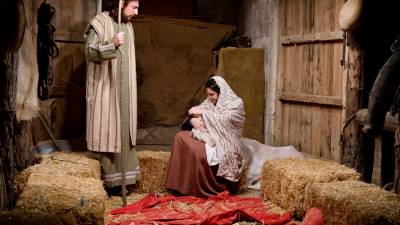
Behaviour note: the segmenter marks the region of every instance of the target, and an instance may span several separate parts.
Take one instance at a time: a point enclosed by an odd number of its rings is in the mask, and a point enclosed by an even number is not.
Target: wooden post
[[[375,142],[374,147],[375,145],[374,152],[374,160],[373,165],[372,178],[371,182],[376,185],[381,186],[382,184],[382,178],[381,174],[382,168],[382,137],[381,135],[377,135],[374,140]]]
[[[15,137],[17,124],[15,109],[15,95],[17,72],[18,58],[17,54],[1,54],[0,69],[0,108],[0,155],[2,170],[4,172],[5,184],[5,190],[7,194],[5,201],[6,202],[5,206],[9,209],[14,201],[13,188],[13,181],[16,174],[16,166],[14,154],[16,143]]]
[[[400,120],[395,133],[395,176],[394,189],[397,194],[400,194]]]
[[[347,84],[345,106],[345,116],[344,121],[361,108],[361,96],[360,85],[362,77],[362,64],[363,66],[362,50],[347,32],[346,45],[343,47],[348,48],[348,60],[344,60],[345,71],[346,77],[345,77]],[[361,131],[358,123],[354,120],[345,131],[344,138],[344,142],[342,145],[342,163],[350,167],[355,168],[359,171],[361,170],[360,153],[361,150],[360,145],[360,141]]]
[[[18,53],[10,54],[0,53],[0,162],[0,173],[3,172],[4,182],[2,190],[3,192],[0,197],[1,205],[6,208],[11,209],[13,208],[16,200],[15,185],[14,183],[17,172],[32,164],[35,160],[35,155],[32,150],[33,146],[32,127],[33,121],[17,121],[16,114],[16,86],[17,82]]]
[[[14,158],[14,154],[16,143],[15,139],[16,127],[15,98],[18,58],[17,54],[2,54],[0,58],[0,130],[0,156],[2,171],[4,172],[5,184],[5,190],[7,194],[6,199],[4,199],[6,208],[10,208],[10,203],[14,202],[13,187],[13,182],[16,172],[16,167]]]
[[[126,167],[125,152],[129,150],[124,148],[124,143],[121,143],[121,160],[122,186],[122,193],[123,207],[127,206],[127,202],[126,193],[127,193],[126,188]],[[121,32],[121,11],[123,6],[122,5],[123,1],[119,0],[119,4],[118,23],[118,32]],[[120,66],[120,71],[121,75],[120,77],[122,78],[124,73],[123,66],[124,68],[123,61],[123,54],[121,48],[119,51],[121,55]],[[124,126],[123,124],[128,121],[122,121],[122,115],[121,118],[121,130]],[[121,136],[121,140],[124,141],[122,138]],[[121,97],[123,95],[121,94],[120,94]],[[120,91],[122,92],[122,88]]]

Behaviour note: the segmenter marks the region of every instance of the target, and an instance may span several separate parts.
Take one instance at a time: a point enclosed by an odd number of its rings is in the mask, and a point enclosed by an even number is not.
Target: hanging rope
[[[37,46],[37,57],[39,73],[38,92],[38,98],[41,100],[46,100],[48,97],[48,89],[51,85],[53,80],[51,61],[59,55],[59,50],[54,41],[54,35],[55,29],[53,25],[51,24],[51,20],[55,13],[55,8],[49,4],[43,2],[39,8],[38,11],[37,21],[38,25]]]

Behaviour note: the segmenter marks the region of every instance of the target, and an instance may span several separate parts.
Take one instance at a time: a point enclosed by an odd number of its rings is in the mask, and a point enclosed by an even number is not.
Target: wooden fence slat
[[[293,35],[285,36],[281,37],[281,44],[284,45],[290,45],[303,44],[321,42],[342,42],[344,38],[344,33],[341,31],[332,31],[334,32],[315,33],[311,33],[300,35]]]
[[[342,99],[338,97],[328,96],[314,95],[302,94],[298,94],[283,92],[285,93],[281,93],[278,97],[280,101],[285,102],[290,102],[305,103],[312,104],[329,106],[342,107]]]

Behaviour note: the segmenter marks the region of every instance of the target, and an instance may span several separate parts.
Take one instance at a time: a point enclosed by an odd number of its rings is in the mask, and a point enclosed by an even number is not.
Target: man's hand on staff
[[[112,39],[113,42],[116,48],[117,48],[123,44],[124,42],[124,32],[120,32],[116,34]]]

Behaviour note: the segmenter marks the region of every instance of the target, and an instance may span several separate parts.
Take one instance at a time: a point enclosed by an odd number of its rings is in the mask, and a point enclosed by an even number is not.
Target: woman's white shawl
[[[218,76],[212,77],[216,82],[220,89],[219,97],[216,105],[213,104],[207,99],[202,102],[200,106],[202,110],[202,115],[206,128],[205,130],[192,129],[192,133],[195,138],[204,142],[205,142],[212,147],[216,147],[216,154],[219,164],[217,175],[234,182],[239,180],[243,169],[243,159],[240,147],[240,140],[245,120],[244,105],[242,99],[237,96],[222,77]]]

